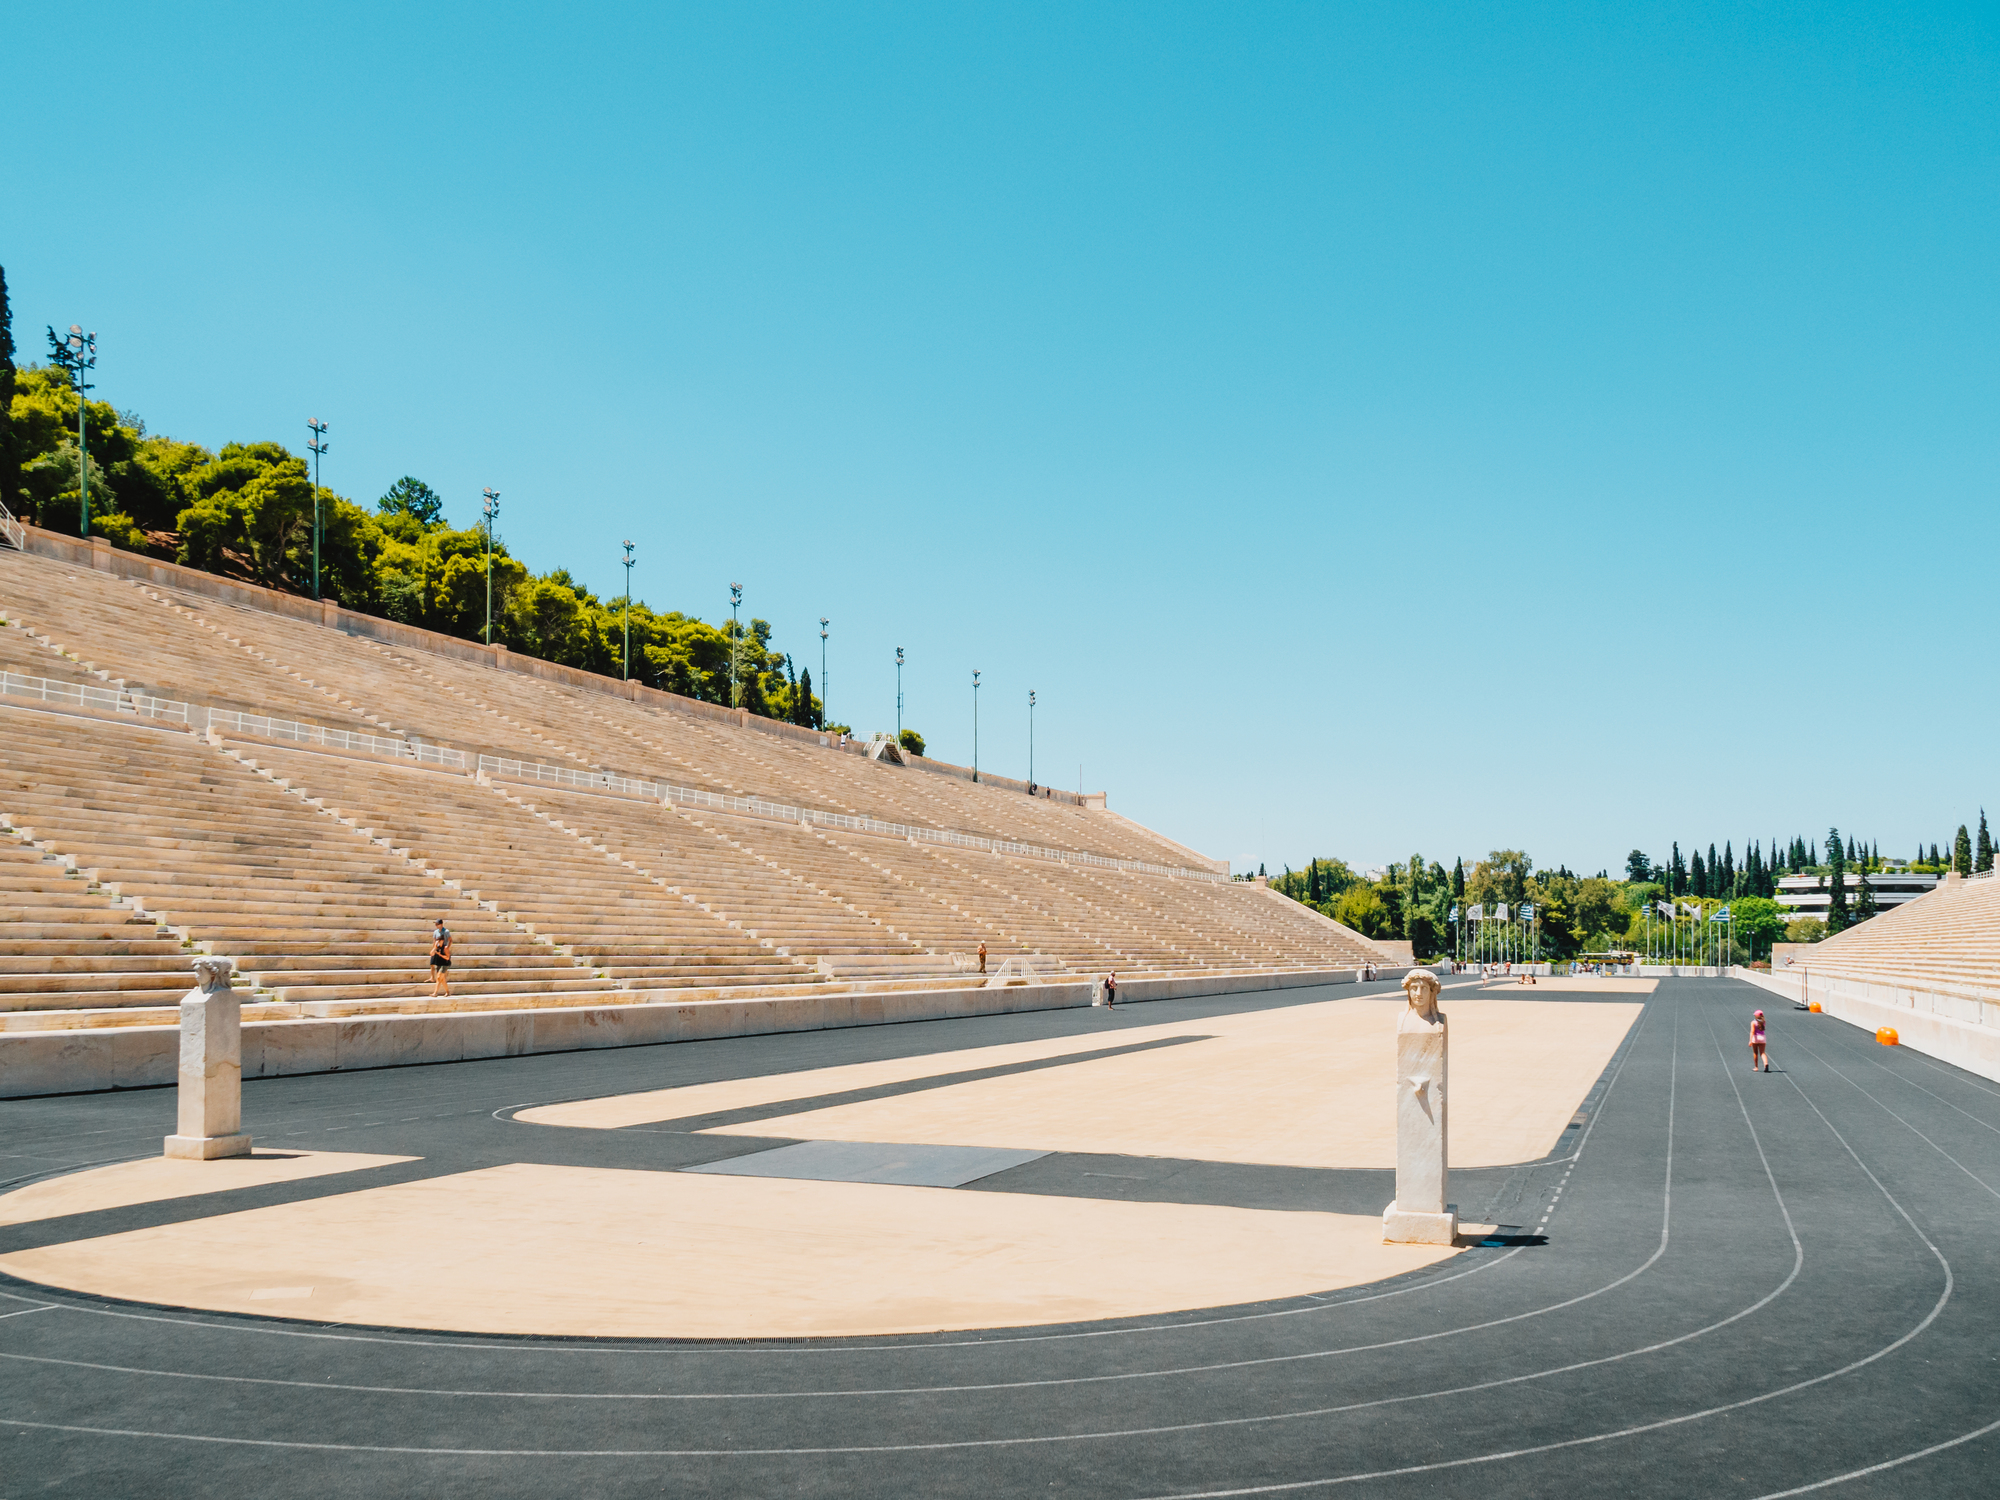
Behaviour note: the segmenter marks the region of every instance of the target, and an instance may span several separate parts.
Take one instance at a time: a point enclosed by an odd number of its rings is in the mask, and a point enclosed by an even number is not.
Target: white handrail
[[[470,758],[462,751],[409,740],[347,731],[237,711],[200,707],[109,687],[97,687],[0,671],[0,693],[150,718],[173,720],[197,732],[213,729],[308,745],[317,745],[418,761],[464,771],[470,769]]]
[[[4,502],[0,499],[0,538],[18,550],[25,551],[26,536],[24,528],[14,517]]]
[[[748,815],[820,827],[858,831],[916,842],[1045,859],[1064,863],[1141,872],[1221,883],[1229,878],[1215,872],[1155,864],[878,819],[713,792],[665,783],[483,755],[478,757],[479,773],[509,780],[561,786],[579,790],[617,793],[673,804]]]
[[[0,671],[0,692],[11,696],[36,698],[46,702],[70,703],[103,711],[135,714],[142,717],[173,719],[191,725],[193,710],[185,703],[132,693],[113,687],[97,687],[29,676],[8,671]]]

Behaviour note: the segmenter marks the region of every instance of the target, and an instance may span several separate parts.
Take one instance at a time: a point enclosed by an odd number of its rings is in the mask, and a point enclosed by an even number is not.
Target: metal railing
[[[26,536],[24,527],[15,518],[4,502],[0,500],[0,539],[19,550],[25,551]]]
[[[109,687],[97,687],[0,671],[0,694],[176,722],[198,733],[211,729],[306,745],[322,746],[434,764],[462,771],[470,769],[470,758],[462,751],[398,738],[347,731],[237,711],[200,707]]]
[[[228,710],[210,709],[195,711],[206,716],[199,727],[256,735],[266,738],[407,759],[463,770],[469,769],[469,759],[463,751],[398,738],[347,731]]]
[[[817,827],[901,838],[913,842],[1035,858],[1082,866],[1140,872],[1220,883],[1229,878],[1216,872],[1150,863],[878,819],[695,789],[667,783],[482,755],[476,764],[480,773],[509,780],[640,797],[669,804],[741,814]]]
[[[0,692],[10,696],[35,698],[45,702],[72,704],[102,711],[133,714],[142,717],[174,720],[192,726],[194,715],[201,712],[182,702],[160,699],[107,686],[98,687],[36,677],[5,671],[0,673]]]

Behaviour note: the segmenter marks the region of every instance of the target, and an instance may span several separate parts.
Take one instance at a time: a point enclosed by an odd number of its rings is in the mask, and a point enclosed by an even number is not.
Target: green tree
[[[1764,897],[1752,895],[1739,898],[1731,904],[1738,942],[1745,945],[1748,957],[1754,959],[1759,950],[1769,956],[1771,943],[1783,936],[1789,912],[1775,901]]]
[[[384,517],[406,518],[415,522],[419,531],[427,530],[442,523],[442,499],[430,486],[415,477],[406,475],[396,481],[377,503],[377,511]]]
[[[1857,925],[1874,917],[1878,912],[1877,898],[1868,872],[1864,869],[1858,877],[1857,899],[1853,916],[1853,923]]]
[[[1828,913],[1826,921],[1827,935],[1831,936],[1844,930],[1850,925],[1845,880],[1846,861],[1845,849],[1836,827],[1829,831],[1826,843],[1827,860],[1832,869]]]
[[[1962,876],[1970,875],[1973,871],[1972,866],[1972,843],[1967,827],[1960,824],[1954,842],[1952,856],[1952,868]]]
[[[20,508],[20,461],[14,438],[11,411],[15,387],[15,349],[12,331],[11,308],[6,282],[4,267],[0,267],[0,499],[12,513]]]
[[[1627,880],[1636,883],[1648,881],[1652,876],[1652,868],[1648,857],[1642,850],[1634,848],[1627,856]]]
[[[898,741],[902,748],[913,754],[922,757],[925,753],[925,740],[918,732],[910,728],[905,728],[900,733]],[[1260,864],[1259,873],[1264,873]]]
[[[1389,913],[1375,886],[1361,881],[1351,887],[1336,900],[1330,915],[1337,921],[1370,938],[1390,937]]]
[[[1983,873],[1994,869],[1994,843],[1989,831],[1986,816],[1982,807],[1980,812],[1975,854],[1975,871]]]
[[[1462,858],[1457,858],[1454,864],[1451,889],[1453,898],[1462,901],[1465,895],[1466,887],[1466,878]]]

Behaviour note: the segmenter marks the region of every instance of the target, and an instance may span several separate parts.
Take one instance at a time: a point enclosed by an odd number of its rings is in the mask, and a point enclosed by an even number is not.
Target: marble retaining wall
[[[242,1075],[245,1079],[883,1024],[1090,1005],[1090,981],[707,1001],[246,1023],[242,1027]],[[128,1027],[93,1030],[0,1033],[0,1098],[160,1086],[176,1081],[179,1027]],[[1272,971],[1179,978],[1133,978],[1120,983],[1119,1004],[1199,996],[1241,994],[1356,981],[1353,969],[1330,971]],[[1377,978],[1399,978],[1404,970],[1384,968]]]

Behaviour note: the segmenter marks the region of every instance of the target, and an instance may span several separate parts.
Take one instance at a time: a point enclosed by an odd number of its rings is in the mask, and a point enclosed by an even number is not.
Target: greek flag
[[[1459,922],[1460,916],[1460,908],[1456,906],[1451,907],[1448,919],[1450,923],[1455,925]]]
[[[1536,910],[1532,903],[1523,903],[1518,909],[1518,918],[1524,923],[1532,922]]]

